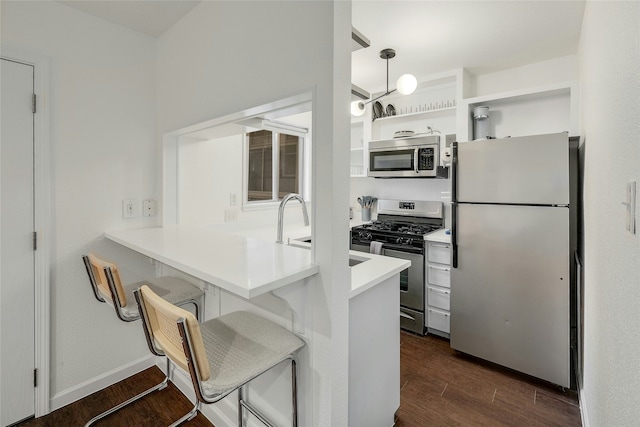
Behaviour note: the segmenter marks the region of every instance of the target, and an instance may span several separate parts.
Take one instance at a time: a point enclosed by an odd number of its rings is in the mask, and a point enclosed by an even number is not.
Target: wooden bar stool
[[[144,285],[154,290],[165,299],[178,306],[193,304],[197,318],[201,318],[203,312],[200,303],[204,293],[196,286],[184,280],[174,277],[164,277],[128,284],[122,283],[117,266],[113,263],[104,260],[91,253],[82,257],[86,268],[94,295],[98,301],[109,304],[114,307],[117,316],[121,321],[129,322],[137,320],[140,316],[134,294],[135,290]],[[85,426],[89,426],[129,404],[138,400],[152,392],[165,388],[169,380],[170,364],[170,359],[167,357],[166,378],[160,383],[122,403],[92,418]]]
[[[305,344],[300,338],[276,324],[252,313],[241,311],[232,312],[199,324],[193,314],[170,303],[158,296],[148,285],[134,291],[150,351],[157,355],[166,354],[172,361],[190,374],[197,401],[191,412],[170,425],[175,426],[196,416],[201,403],[209,404],[217,402],[238,389],[238,426],[244,426],[244,409],[248,411],[268,427],[274,425],[269,419],[243,398],[243,386],[287,359],[291,361],[291,374],[292,426],[297,427],[297,396],[295,355]]]

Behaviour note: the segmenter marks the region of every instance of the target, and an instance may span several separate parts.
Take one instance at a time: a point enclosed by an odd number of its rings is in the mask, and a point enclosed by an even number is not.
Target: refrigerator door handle
[[[457,200],[457,182],[458,178],[457,174],[458,164],[458,142],[455,141],[451,143],[451,153],[452,157],[451,164],[451,202],[456,204]]]
[[[457,203],[452,203],[451,206],[451,264],[452,268],[458,268],[458,256],[457,233],[457,215],[458,207]]]
[[[457,268],[458,264],[457,232],[457,187],[458,151],[458,143],[454,141],[451,145],[452,152],[451,173],[451,248],[451,264],[452,268]]]

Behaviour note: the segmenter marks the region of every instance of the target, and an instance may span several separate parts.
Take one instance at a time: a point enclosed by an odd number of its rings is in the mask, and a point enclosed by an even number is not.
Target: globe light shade
[[[397,81],[397,90],[400,94],[404,95],[408,95],[412,93],[416,90],[417,86],[417,81],[416,77],[410,74],[401,75]]]
[[[351,104],[351,114],[354,116],[361,116],[364,114],[365,110],[365,106],[363,102],[361,101],[353,101]]]

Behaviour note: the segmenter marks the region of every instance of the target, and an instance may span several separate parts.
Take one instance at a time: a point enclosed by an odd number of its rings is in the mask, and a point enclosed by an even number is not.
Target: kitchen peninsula
[[[305,426],[310,419],[312,408],[317,405],[313,389],[318,387],[313,358],[314,339],[323,337],[309,312],[312,303],[307,287],[315,285],[313,278],[320,269],[313,261],[309,243],[301,241],[311,233],[309,228],[290,229],[287,235],[292,245],[274,243],[274,230],[265,228],[225,231],[224,224],[218,226],[191,226],[179,225],[105,232],[105,237],[128,248],[147,256],[161,264],[191,277],[205,289],[205,319],[240,309],[259,312],[299,335],[308,346],[299,356],[299,381],[300,423]],[[399,303],[399,273],[410,265],[409,261],[359,252],[351,252],[351,291],[349,295],[349,397],[349,417],[351,425],[369,425],[373,422],[392,426],[394,413],[399,408],[399,320],[397,314]],[[274,382],[278,391],[264,399],[265,411],[276,420],[287,420],[286,382],[276,377],[288,375],[285,369],[255,381]],[[233,419],[235,401],[226,398],[217,408],[205,407],[203,413],[214,423],[224,424]],[[184,380],[183,392],[188,391],[188,382]],[[175,383],[183,389],[179,376]]]

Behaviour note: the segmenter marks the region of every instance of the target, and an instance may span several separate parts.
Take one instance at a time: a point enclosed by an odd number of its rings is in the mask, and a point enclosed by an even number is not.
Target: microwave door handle
[[[416,175],[420,173],[419,168],[419,148],[416,148],[414,151],[414,163]]]

